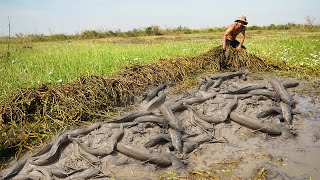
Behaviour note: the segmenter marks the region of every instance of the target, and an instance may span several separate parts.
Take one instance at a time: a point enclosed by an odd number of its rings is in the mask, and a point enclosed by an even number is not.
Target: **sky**
[[[169,27],[169,28],[181,26],[192,28],[225,27],[232,23],[238,16],[243,15],[247,16],[248,26],[257,25],[261,26],[265,25],[276,24],[297,23],[302,24],[306,23],[305,17],[316,18],[316,22],[320,24],[320,0],[263,0],[190,0],[0,0],[0,36],[6,36],[8,33],[8,19],[10,19],[11,31],[11,36],[19,33],[26,34],[44,34],[48,35],[61,33],[68,34],[80,33],[86,30],[119,30],[124,31],[131,30],[135,28],[143,28],[153,25],[157,25],[164,28]]]

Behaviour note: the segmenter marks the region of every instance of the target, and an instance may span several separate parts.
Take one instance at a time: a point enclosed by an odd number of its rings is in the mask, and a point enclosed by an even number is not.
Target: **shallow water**
[[[215,144],[204,144],[200,150],[192,154],[190,159],[195,159],[192,165],[194,169],[210,169],[207,165],[221,162],[230,159],[242,159],[240,164],[232,169],[233,174],[242,179],[252,178],[255,170],[262,167],[268,169],[268,178],[275,179],[309,179],[310,177],[313,179],[320,179],[320,131],[319,114],[315,106],[311,101],[311,99],[316,97],[302,96],[296,96],[295,99],[297,102],[296,109],[302,112],[301,114],[295,116],[293,126],[297,134],[297,135],[294,139],[290,139],[279,137],[274,137],[266,136],[260,133],[256,133],[252,134],[252,131],[233,123],[229,125],[221,124],[222,136],[229,140],[229,144],[223,144],[219,145]]]

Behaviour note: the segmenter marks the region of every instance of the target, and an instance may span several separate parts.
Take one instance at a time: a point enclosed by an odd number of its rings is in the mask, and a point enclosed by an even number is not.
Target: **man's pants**
[[[240,42],[236,40],[232,41],[227,39],[226,41],[226,45],[229,45],[233,47],[233,48],[237,48],[240,43]],[[243,46],[242,44],[242,48],[245,49],[247,49]]]

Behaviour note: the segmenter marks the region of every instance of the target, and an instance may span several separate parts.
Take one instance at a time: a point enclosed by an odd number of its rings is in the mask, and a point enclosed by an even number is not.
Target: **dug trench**
[[[214,74],[202,77],[198,86],[191,87],[183,93],[172,93],[173,88],[163,84],[149,89],[144,98],[140,97],[136,102],[134,111],[128,111],[127,114],[115,119],[102,121],[81,129],[72,130],[63,133],[45,147],[21,159],[2,174],[2,179],[112,179],[157,179],[161,178],[188,179],[291,179],[320,179],[320,158],[318,154],[320,147],[320,124],[319,120],[320,98],[316,95],[302,93],[309,83],[291,78],[281,78],[271,75],[262,77],[241,71]]]

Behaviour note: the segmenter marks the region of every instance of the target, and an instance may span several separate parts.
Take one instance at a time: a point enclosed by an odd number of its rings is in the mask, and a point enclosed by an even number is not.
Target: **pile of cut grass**
[[[134,102],[135,96],[139,96],[150,87],[161,83],[174,84],[183,80],[189,76],[201,73],[206,70],[214,71],[229,70],[237,70],[241,68],[249,69],[251,71],[265,71],[277,69],[286,69],[286,64],[276,64],[261,59],[254,55],[250,54],[245,51],[236,51],[231,48],[227,50],[228,53],[227,58],[221,47],[221,46],[212,49],[207,52],[194,57],[183,57],[168,59],[161,59],[154,63],[145,65],[133,65],[114,75],[105,77],[99,76],[92,76],[81,77],[69,83],[63,84],[53,87],[49,87],[43,84],[35,88],[31,88],[23,89],[8,96],[0,103],[0,157],[6,157],[19,156],[27,150],[39,146],[59,132],[69,129],[75,125],[81,125],[85,122],[100,120],[108,117],[108,113],[116,107],[121,107],[129,105]]]

